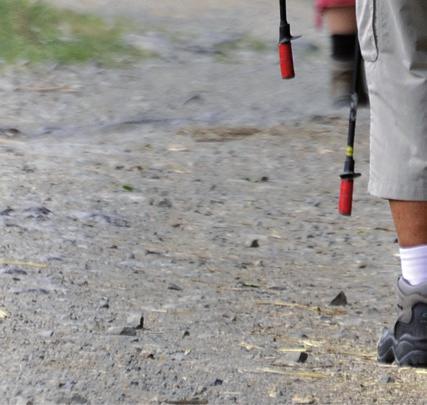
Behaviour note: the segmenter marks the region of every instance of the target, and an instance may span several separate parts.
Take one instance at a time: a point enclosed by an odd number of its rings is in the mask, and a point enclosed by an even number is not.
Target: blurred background
[[[219,122],[232,125],[269,125],[303,116],[329,113],[331,104],[328,95],[328,82],[329,44],[324,33],[314,28],[315,20],[312,0],[289,1],[289,17],[294,33],[304,36],[294,43],[298,80],[284,84],[280,80],[277,64],[277,50],[279,15],[277,3],[263,0],[250,3],[238,0],[197,2],[193,1],[124,1],[93,0],[81,1],[51,0],[40,3],[23,0],[1,0],[3,40],[0,46],[0,61],[4,64],[2,108],[4,121],[15,121],[18,115],[25,121],[31,121],[41,130],[46,126],[65,126],[72,123],[78,115],[79,123],[96,124],[120,120],[145,118],[184,122],[192,121],[211,125]],[[42,101],[48,112],[39,110],[28,100],[28,94],[18,94],[15,90],[28,87],[59,88],[52,98],[44,92]],[[10,89],[10,78],[20,84]],[[26,87],[25,80],[38,83]]]

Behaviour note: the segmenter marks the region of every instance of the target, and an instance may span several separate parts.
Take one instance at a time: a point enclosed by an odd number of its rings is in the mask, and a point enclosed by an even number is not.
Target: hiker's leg
[[[427,202],[421,201],[401,201],[391,200],[390,205],[399,240],[402,277],[410,284],[415,286],[427,282]]]
[[[345,106],[349,105],[354,65],[355,46],[357,27],[355,8],[354,1],[344,0],[324,0],[318,2],[319,11],[323,17],[326,26],[330,35],[331,50],[330,73],[330,90],[333,101],[336,106]]]
[[[398,282],[398,301],[399,315],[394,327],[384,332],[378,345],[378,356],[380,361],[390,363],[394,361],[401,365],[427,366],[427,330],[425,323],[427,312],[427,117],[427,27],[425,23],[427,16],[427,2],[416,0],[357,0],[359,39],[366,67],[371,109],[371,156],[369,190],[374,195],[389,200],[399,239],[401,244],[402,274]]]
[[[390,206],[398,236],[399,244],[402,248],[409,248],[427,244],[427,202],[423,201],[404,201],[390,200]]]
[[[329,33],[332,35],[338,35],[355,34],[357,31],[356,15],[354,7],[332,7],[334,8],[329,8],[324,11],[324,14]]]

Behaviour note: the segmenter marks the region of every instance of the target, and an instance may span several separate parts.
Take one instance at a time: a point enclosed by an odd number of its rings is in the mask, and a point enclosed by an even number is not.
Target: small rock
[[[172,202],[167,198],[163,198],[165,199],[160,200],[157,204],[158,207],[163,208],[172,208],[173,206]]]
[[[43,217],[47,216],[53,212],[48,209],[48,208],[41,206],[43,207],[33,207],[26,209],[25,208],[25,212],[29,214],[28,217],[37,217],[35,218]]]
[[[194,396],[199,396],[204,394],[209,389],[205,386],[200,386],[196,388],[193,393]]]
[[[203,102],[203,98],[201,94],[194,94],[186,100],[185,100],[183,104],[186,105],[191,103],[195,103],[199,104],[199,103]]]
[[[49,338],[53,336],[54,335],[54,331],[52,330],[45,330],[47,331],[42,331],[39,333],[39,337],[40,336],[44,338]]]
[[[46,260],[50,262],[55,261],[62,262],[64,260],[63,257],[51,255],[50,255],[46,257]]]
[[[153,352],[149,351],[142,351],[141,353],[141,357],[145,359],[153,359],[155,358],[155,354]]]
[[[35,168],[27,165],[25,165],[22,167],[22,171],[26,173],[33,173],[37,170]]]
[[[13,275],[19,275],[23,276],[28,274],[25,270],[15,267],[10,267],[12,268],[7,268],[4,272],[4,274]]]
[[[59,388],[71,391],[72,390],[73,390],[77,383],[76,380],[70,379],[72,380],[70,380],[66,379],[68,380],[58,382],[58,388]]]
[[[78,394],[74,394],[71,398],[70,400],[70,404],[88,404],[88,400],[82,396]]]
[[[14,212],[14,209],[13,209],[9,207],[4,210],[0,212],[0,216],[8,216]]]
[[[89,284],[87,280],[82,280],[84,281],[80,281],[76,282],[76,285],[80,287],[87,287]]]
[[[261,286],[253,283],[241,281],[239,281],[236,285],[237,288],[253,288],[257,289]]]
[[[285,291],[289,288],[286,286],[272,286],[268,288],[271,290],[276,291]]]
[[[93,213],[88,216],[88,220],[93,220],[102,223],[106,223],[113,226],[121,228],[127,228],[131,227],[129,221],[119,216],[116,216],[108,215],[104,213],[99,212],[97,213]]]
[[[221,386],[223,384],[223,380],[217,378],[217,380],[216,378],[212,385],[215,386]]]
[[[144,327],[144,318],[143,314],[139,313],[131,313],[127,318],[127,327],[135,329],[143,329]]]
[[[79,405],[88,404],[89,402],[87,399],[82,396],[78,394],[74,394],[71,398],[69,397],[63,397],[57,398],[56,402],[54,403],[58,403],[70,405],[76,404]]]
[[[49,293],[49,291],[45,289],[41,288],[30,288],[26,289],[22,289],[13,291],[13,293],[17,295],[22,294],[39,294],[48,295]]]
[[[160,252],[147,249],[145,251],[145,255],[162,255],[162,253]]]
[[[344,292],[341,291],[330,303],[331,306],[344,306],[348,304],[347,298]]]
[[[383,384],[387,384],[394,383],[395,381],[395,379],[391,376],[389,375],[385,375],[381,377],[379,382]]]
[[[104,297],[100,300],[98,308],[101,309],[108,309],[110,307],[109,304],[109,299],[108,297]]]
[[[137,334],[137,332],[135,328],[127,327],[112,327],[108,329],[107,333],[111,335],[130,336],[136,336]]]
[[[180,291],[184,290],[181,287],[174,283],[170,283],[168,287],[169,290]]]
[[[183,338],[190,336],[190,333],[187,329],[183,334]]]
[[[301,352],[297,361],[299,363],[305,363],[307,361],[308,357],[308,353],[306,352]]]
[[[260,247],[259,242],[259,240],[257,239],[252,240],[249,244],[249,247],[252,248],[258,248]]]
[[[308,358],[308,353],[306,352],[290,352],[285,354],[284,359],[286,364],[289,365],[293,365],[297,363],[302,363],[302,364],[306,362]]]
[[[23,133],[18,129],[16,128],[0,128],[0,134],[3,136],[12,137],[10,138],[15,137]]]

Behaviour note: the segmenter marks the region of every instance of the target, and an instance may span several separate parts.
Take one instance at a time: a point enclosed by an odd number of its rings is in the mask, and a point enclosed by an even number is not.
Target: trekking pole
[[[340,214],[346,216],[351,216],[352,210],[353,193],[354,179],[361,176],[361,173],[355,173],[355,162],[353,156],[357,114],[358,104],[359,99],[358,88],[362,71],[362,59],[359,41],[356,39],[356,45],[351,97],[348,134],[347,142],[346,155],[344,166],[344,172],[340,175],[341,179],[338,209]]]
[[[292,46],[291,41],[295,38],[291,36],[290,26],[287,20],[287,13],[286,0],[280,0],[280,26],[279,49],[280,62],[281,74],[283,79],[291,79],[295,77],[295,74],[293,60]]]

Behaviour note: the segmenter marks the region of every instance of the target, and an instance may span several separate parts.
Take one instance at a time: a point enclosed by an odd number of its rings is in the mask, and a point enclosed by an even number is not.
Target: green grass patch
[[[125,43],[122,38],[125,31],[124,25],[119,23],[109,24],[99,17],[56,8],[45,4],[41,1],[21,0],[0,0],[0,59],[7,63],[26,61],[33,63],[49,61],[67,64],[94,61],[104,64],[113,64],[117,62],[130,61],[150,55]]]
[[[134,187],[128,184],[123,184],[125,185],[122,185],[123,190],[127,191],[128,192],[132,192],[134,191]]]

